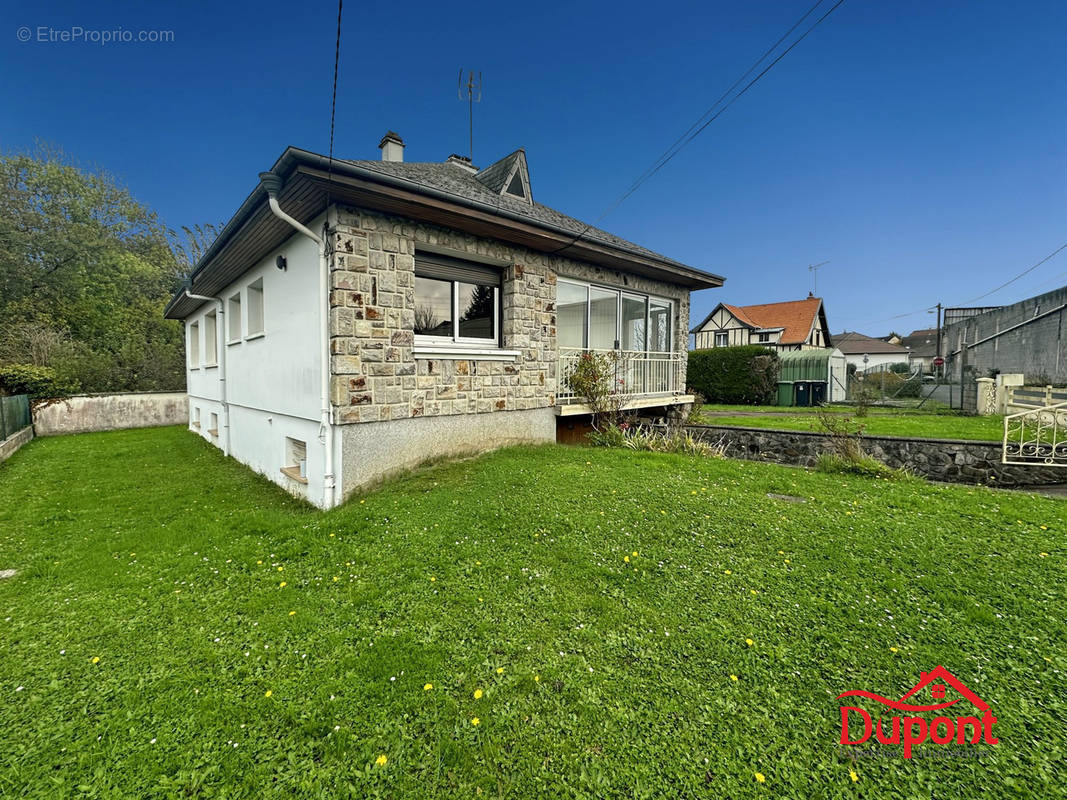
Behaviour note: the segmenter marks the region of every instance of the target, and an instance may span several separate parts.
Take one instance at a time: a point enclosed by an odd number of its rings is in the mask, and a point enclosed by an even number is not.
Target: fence
[[[0,396],[0,441],[4,440],[32,424],[29,400],[28,394],[9,396]]]
[[[863,399],[870,405],[932,409],[942,405],[959,408],[961,404],[961,388],[958,382],[953,382],[951,378],[936,378],[916,372],[897,372],[887,367],[871,369],[864,373],[852,373],[848,375],[846,395],[848,402],[855,403]]]
[[[1011,386],[1006,388],[1007,394],[1005,405],[1008,413],[1019,412],[1030,409],[1039,408],[1067,403],[1067,389],[1055,389],[1051,386]]]
[[[562,404],[583,402],[571,385],[570,379],[585,354],[598,354],[606,359],[613,373],[612,382],[613,394],[628,396],[665,394],[678,392],[683,389],[681,377],[687,353],[609,350],[588,350],[580,348],[559,348],[559,387],[556,401]]]

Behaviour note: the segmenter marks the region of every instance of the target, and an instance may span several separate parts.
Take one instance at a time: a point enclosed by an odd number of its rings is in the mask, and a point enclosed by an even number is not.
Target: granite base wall
[[[1002,443],[964,440],[939,440],[896,437],[862,436],[861,441],[863,451],[891,468],[903,468],[928,480],[1005,487],[1067,483],[1067,469],[1038,466],[1008,465],[1001,463]],[[696,438],[713,443],[722,442],[729,457],[809,467],[814,465],[819,455],[832,451],[830,437],[825,433],[725,426],[690,426],[686,429]]]

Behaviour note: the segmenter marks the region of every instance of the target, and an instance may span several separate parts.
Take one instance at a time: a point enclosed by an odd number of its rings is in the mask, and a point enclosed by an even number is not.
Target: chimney
[[[461,168],[472,174],[478,173],[478,169],[474,166],[473,166],[470,158],[456,154],[451,154],[445,162]]]
[[[379,145],[382,152],[382,161],[393,162],[403,162],[403,152],[405,145],[399,134],[393,131],[388,131],[383,137]]]

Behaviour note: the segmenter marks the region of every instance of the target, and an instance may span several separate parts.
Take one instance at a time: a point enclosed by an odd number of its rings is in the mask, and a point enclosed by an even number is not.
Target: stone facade
[[[335,205],[329,212],[331,259],[330,329],[332,358],[331,399],[338,424],[548,408],[555,405],[557,385],[556,279],[564,276],[667,297],[675,301],[675,349],[686,350],[689,304],[687,289],[401,218]],[[415,318],[414,273],[416,249],[452,254],[501,267],[503,278],[500,294],[502,313],[501,350],[518,352],[513,358],[416,357],[413,332]]]
[[[998,487],[1053,485],[1067,481],[1067,470],[1061,468],[1002,464],[1001,459],[1001,443],[963,440],[934,440],[898,437],[862,436],[861,441],[864,452],[891,468],[903,468],[926,479],[951,483],[982,484]],[[690,427],[686,429],[697,438],[705,441],[725,444],[728,457],[810,467],[814,465],[819,455],[831,451],[830,437],[824,433],[708,425]]]

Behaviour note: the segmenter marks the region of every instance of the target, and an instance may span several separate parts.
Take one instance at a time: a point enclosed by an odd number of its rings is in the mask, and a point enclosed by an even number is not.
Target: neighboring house
[[[1067,383],[1067,318],[1063,315],[1067,305],[1067,286],[1003,307],[972,309],[954,308],[945,310],[946,323],[942,339],[946,357],[950,362],[950,373],[959,378],[962,369],[966,369],[976,377],[986,377],[998,372],[1024,374],[1027,383]]]
[[[804,300],[745,306],[737,306],[719,303],[706,318],[690,332],[695,335],[695,349],[756,344],[780,350],[793,350],[833,347],[822,299],[810,296]]]
[[[844,332],[834,335],[834,344],[844,355],[848,364],[854,366],[858,372],[871,371],[883,371],[893,364],[909,364],[909,351],[902,346],[854,332]]]
[[[924,373],[931,373],[934,369],[933,361],[937,354],[937,328],[916,330],[896,342],[908,350],[909,363],[913,371],[920,371]]]
[[[355,490],[431,458],[480,451],[511,443],[555,441],[558,415],[589,411],[571,393],[565,376],[585,350],[611,351],[617,364],[616,385],[629,407],[668,408],[692,402],[684,392],[690,291],[721,286],[723,279],[652,252],[534,202],[525,154],[521,149],[480,171],[458,155],[443,163],[403,163],[403,141],[391,131],[381,141],[382,161],[347,161],[289,147],[260,181],[167,307],[165,316],[186,322],[190,427],[227,453],[319,507],[332,507]]]

